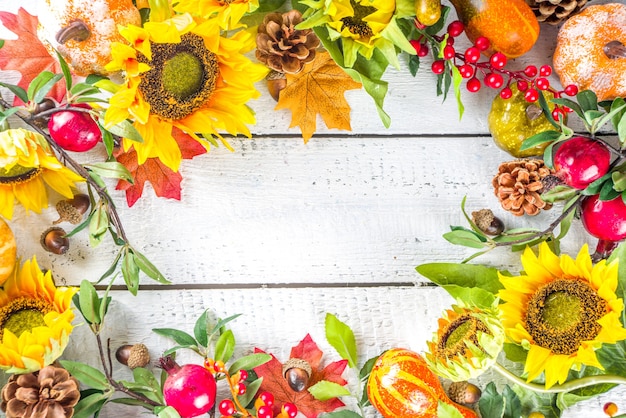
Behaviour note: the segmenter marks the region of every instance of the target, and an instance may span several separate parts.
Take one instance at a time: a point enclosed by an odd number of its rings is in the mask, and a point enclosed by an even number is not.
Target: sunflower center
[[[349,0],[354,12],[354,15],[340,19],[343,24],[342,29],[347,28],[352,34],[359,35],[362,37],[369,37],[373,35],[373,31],[363,19],[378,10],[375,7],[362,5],[354,0]]]
[[[44,315],[53,310],[53,306],[48,302],[43,300],[20,297],[9,302],[7,305],[0,307],[0,342],[2,339],[3,333],[5,329],[10,331],[18,337],[25,331],[30,331],[34,328],[40,326],[45,326]]]
[[[598,320],[606,314],[607,304],[589,284],[580,280],[558,279],[539,288],[528,302],[525,321],[527,330],[533,338],[536,344],[548,349],[557,354],[571,355],[577,351],[582,341],[591,340],[597,336],[601,329]]]
[[[167,119],[176,120],[186,117],[204,105],[210,98],[215,88],[219,72],[217,56],[206,48],[202,36],[190,33],[182,34],[180,43],[151,43],[153,57],[151,61],[138,52],[138,61],[148,64],[152,68],[141,75],[139,89],[151,108],[151,112]]]
[[[36,167],[24,167],[19,165],[15,165],[10,169],[6,169],[0,166],[0,184],[17,184],[25,182],[37,176],[42,168]]]
[[[483,322],[468,314],[463,314],[447,325],[438,343],[438,349],[442,357],[452,357],[456,355],[463,355],[466,349],[466,342],[470,341],[475,345],[479,346],[477,334],[478,331],[489,333],[487,326]]]

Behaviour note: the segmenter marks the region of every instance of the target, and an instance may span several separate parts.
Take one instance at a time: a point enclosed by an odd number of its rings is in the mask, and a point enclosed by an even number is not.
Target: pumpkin
[[[16,241],[13,232],[5,221],[0,217],[0,287],[10,277],[16,263]]]
[[[109,75],[104,67],[111,59],[111,42],[125,42],[118,31],[117,25],[141,25],[141,19],[138,9],[133,5],[132,0],[45,0],[40,9],[38,16],[39,20],[38,37],[53,55],[55,50],[67,61],[75,74],[85,76],[94,73]]]
[[[417,353],[406,349],[394,348],[383,353],[376,361],[367,382],[367,394],[372,405],[381,413],[384,418],[436,418],[439,400],[453,406],[466,418],[477,418],[476,412],[455,403],[448,398],[438,378],[428,367],[423,357]]]
[[[486,37],[491,42],[491,47],[486,52],[489,56],[494,52],[501,52],[509,58],[519,57],[529,51],[538,39],[540,28],[537,19],[529,5],[523,0],[451,0],[459,19],[464,23],[466,34],[472,43],[479,37]]]
[[[580,13],[568,19],[560,29],[557,38],[557,43],[553,57],[553,66],[560,79],[563,86],[574,84],[581,90],[592,90],[597,95],[599,100],[607,100],[626,96],[626,14],[626,5],[617,3],[589,6]]]

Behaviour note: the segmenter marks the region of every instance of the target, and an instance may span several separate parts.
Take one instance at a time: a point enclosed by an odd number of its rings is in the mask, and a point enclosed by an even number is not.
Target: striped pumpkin
[[[13,271],[16,261],[16,241],[14,235],[6,222],[0,217],[0,287],[6,281]]]
[[[374,365],[367,384],[368,397],[372,405],[381,413],[384,418],[437,418],[438,401],[441,401],[453,406],[466,418],[476,418],[477,416],[475,412],[451,401],[447,396],[438,378],[428,367],[421,355],[409,350],[397,348],[386,351],[380,356]]]

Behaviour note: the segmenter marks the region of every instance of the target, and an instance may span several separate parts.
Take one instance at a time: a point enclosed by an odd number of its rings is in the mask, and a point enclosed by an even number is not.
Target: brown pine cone
[[[294,27],[302,21],[302,14],[295,9],[285,13],[271,13],[266,15],[261,25],[259,25],[256,41],[257,45],[256,55],[257,59],[275,71],[294,74],[299,72],[305,64],[314,60],[317,48],[320,44],[320,40],[311,29],[299,30]]]
[[[500,164],[498,173],[493,179],[492,183],[494,187],[495,194],[498,198],[503,208],[517,216],[528,215],[533,216],[538,214],[541,209],[546,210],[550,209],[552,205],[542,200],[540,195],[544,188],[542,180],[553,173],[549,168],[545,166],[543,160],[535,159],[526,159],[507,162]]]
[[[66,418],[72,417],[76,405],[80,397],[78,382],[63,368],[52,366],[47,366],[37,372],[19,375],[12,375],[7,383],[2,389],[1,396],[0,409],[5,412],[7,418],[28,418],[33,417]]]
[[[556,25],[571,16],[579,12],[588,0],[526,0],[527,3],[533,11],[539,22],[544,22],[552,25]]]

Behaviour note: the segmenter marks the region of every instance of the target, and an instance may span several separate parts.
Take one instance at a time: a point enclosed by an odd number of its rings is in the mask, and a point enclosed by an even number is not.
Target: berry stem
[[[596,247],[595,252],[591,257],[593,262],[596,263],[603,259],[607,259],[611,254],[615,248],[619,245],[619,241],[613,241],[609,240],[599,239]]]

